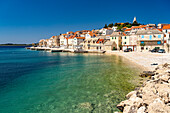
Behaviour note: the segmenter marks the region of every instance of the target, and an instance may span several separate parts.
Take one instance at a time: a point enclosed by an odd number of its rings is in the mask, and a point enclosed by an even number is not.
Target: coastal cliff
[[[133,91],[126,95],[127,100],[123,101],[119,104],[118,103],[117,108],[121,110],[124,113],[170,113],[170,64],[166,64],[168,63],[161,65],[159,65],[154,71],[153,70],[154,74],[149,81],[148,79],[145,83],[144,81],[143,85],[139,88],[138,88],[134,91]]]

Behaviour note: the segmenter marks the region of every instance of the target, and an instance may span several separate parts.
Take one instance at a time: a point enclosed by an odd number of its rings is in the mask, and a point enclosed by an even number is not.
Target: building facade
[[[163,49],[164,47],[164,35],[161,31],[157,30],[138,30],[136,34],[138,39],[137,42],[137,50],[140,51],[149,51],[155,48]]]

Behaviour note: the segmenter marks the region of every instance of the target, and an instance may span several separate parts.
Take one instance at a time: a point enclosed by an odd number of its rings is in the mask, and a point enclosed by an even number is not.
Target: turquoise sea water
[[[99,113],[105,113],[109,112],[118,111],[116,105],[125,98],[124,97],[129,91],[133,90],[136,84],[135,84],[134,80],[138,79],[137,74],[140,72],[133,65],[129,65],[124,58],[117,56],[113,56],[98,54],[85,54],[63,53],[52,53],[40,51],[35,51],[25,50],[24,48],[8,47],[0,47],[0,113],[77,113],[86,113],[90,112]],[[91,103],[91,109],[86,106],[81,107],[82,103]]]

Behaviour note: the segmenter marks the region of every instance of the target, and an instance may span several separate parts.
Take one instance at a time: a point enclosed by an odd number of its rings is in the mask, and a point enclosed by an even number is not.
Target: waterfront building
[[[74,45],[73,43],[74,47],[73,48],[83,49],[82,48],[82,46],[80,45],[85,39],[85,37],[74,37],[74,43],[73,41]]]
[[[166,49],[169,53],[170,49],[169,51],[170,45],[170,24],[165,25],[163,26],[163,30],[162,30],[165,35],[165,39],[164,39],[166,43]]]
[[[123,33],[122,38],[122,50],[124,50],[128,48],[131,48],[133,50],[131,51],[136,51],[137,49],[137,35],[133,34],[129,35],[131,34],[127,34]]]
[[[47,39],[47,47],[48,47],[52,48],[53,46],[53,41],[54,37],[49,38],[51,39]]]
[[[87,39],[96,38],[97,36],[97,34],[90,31],[90,33],[89,31],[86,35],[85,33],[85,39]]]
[[[170,24],[166,25],[163,26],[163,31],[162,29],[163,33],[164,33],[168,36],[166,36],[168,40],[170,32]]]
[[[84,50],[94,50],[98,49],[98,46],[96,46],[98,39],[99,38],[86,38],[84,42],[80,44],[82,45]],[[99,47],[99,49],[100,49],[100,48]]]
[[[110,36],[110,41],[113,41],[114,43],[114,48],[113,46],[114,50],[121,50],[122,48],[122,32],[113,32]]]
[[[137,51],[147,51],[151,50],[155,48],[159,48],[160,49],[164,48],[164,34],[160,31],[156,29],[154,30],[138,30],[136,34],[138,39],[137,40]]]
[[[112,51],[116,45],[117,44],[113,41],[106,41],[104,44],[104,50],[107,51]]]
[[[60,47],[60,40],[59,36],[53,36],[54,38],[53,37],[53,42],[54,44],[53,43],[54,47]]]
[[[39,42],[39,45],[37,46],[42,47],[46,47],[47,45],[47,43],[45,39],[41,39]]]
[[[67,46],[67,38],[66,40],[67,36],[63,34],[62,33],[59,37],[60,41],[60,47],[62,48],[66,48]]]
[[[81,48],[80,43],[82,43],[85,39],[85,37],[80,37],[77,35],[73,35],[68,38],[66,38],[67,40],[67,48],[71,49],[80,48]]]

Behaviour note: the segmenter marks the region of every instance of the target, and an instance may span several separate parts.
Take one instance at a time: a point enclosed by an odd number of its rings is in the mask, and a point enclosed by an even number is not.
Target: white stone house
[[[61,35],[59,36],[60,42],[60,47],[65,48],[67,47],[67,40],[65,35]]]
[[[122,50],[124,50],[128,48],[131,48],[133,52],[134,51],[137,51],[137,35],[133,34],[129,35],[131,34],[126,35],[128,34],[123,33],[122,40]]]
[[[163,33],[167,36],[165,38],[166,42],[170,44],[170,24],[168,25],[164,25],[163,27],[163,31],[162,29]]]
[[[149,51],[155,48],[162,49],[163,49],[165,44],[164,43],[164,35],[161,31],[154,29],[156,30],[141,30],[137,31],[136,36],[137,34],[137,51]]]
[[[112,34],[114,30],[111,28],[103,28],[99,30],[99,33],[102,35],[111,35]]]
[[[85,39],[96,38],[97,34],[96,36],[96,33],[88,32],[89,33],[85,34]]]
[[[113,26],[112,28],[114,32],[115,31],[117,30],[117,26]]]

